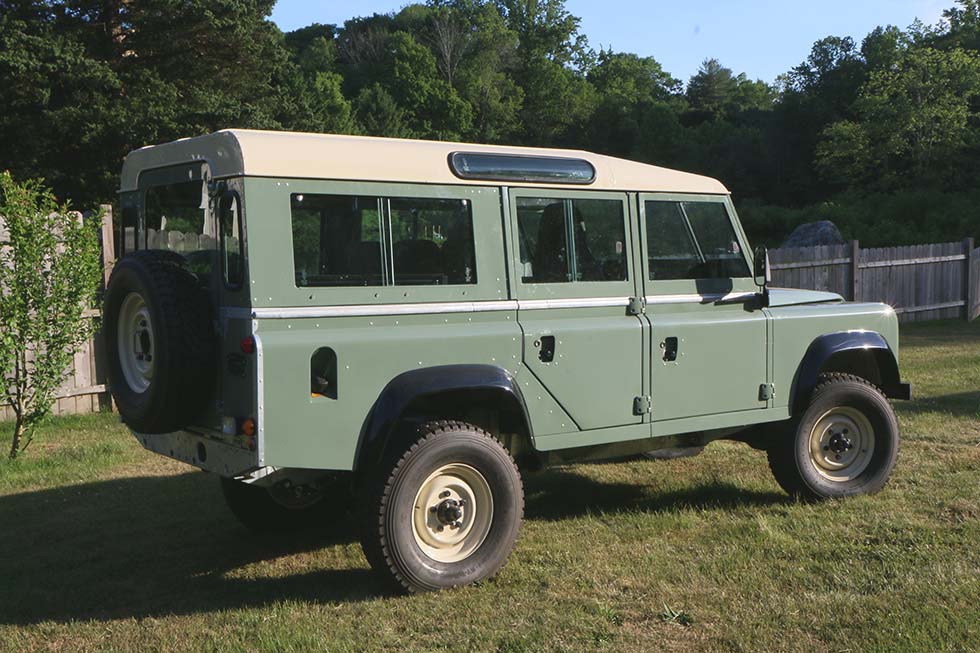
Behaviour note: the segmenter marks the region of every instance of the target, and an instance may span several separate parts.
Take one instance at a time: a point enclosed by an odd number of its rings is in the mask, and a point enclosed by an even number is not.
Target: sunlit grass
[[[905,436],[896,474],[881,495],[809,506],[790,502],[771,479],[763,453],[731,442],[712,445],[699,458],[661,462],[643,461],[553,469],[527,478],[527,519],[515,553],[497,580],[446,593],[413,597],[387,596],[369,571],[348,523],[290,537],[255,537],[240,528],[223,506],[215,477],[143,452],[111,415],[59,420],[43,431],[25,459],[0,463],[0,650],[544,651],[976,651],[980,631],[980,325],[949,322],[903,329],[902,374],[915,385],[916,402],[897,405]]]

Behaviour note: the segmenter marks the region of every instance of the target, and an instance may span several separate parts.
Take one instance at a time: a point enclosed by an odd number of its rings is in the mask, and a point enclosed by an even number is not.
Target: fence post
[[[851,300],[856,302],[859,301],[860,289],[860,243],[857,239],[851,241],[851,267],[852,277]]]
[[[970,237],[964,240],[963,244],[966,257],[965,262],[966,267],[964,277],[965,308],[964,312],[966,321],[971,321],[975,315],[973,302],[973,298],[976,291],[978,280],[974,278],[974,274],[976,256],[974,252],[974,239]]]
[[[104,272],[104,279],[107,287],[112,268],[115,261],[112,205],[104,204],[100,206],[103,215],[102,222],[102,241]]]

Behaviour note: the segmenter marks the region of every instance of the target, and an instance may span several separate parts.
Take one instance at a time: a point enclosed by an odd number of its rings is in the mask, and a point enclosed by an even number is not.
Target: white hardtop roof
[[[712,194],[728,194],[728,190],[718,181],[707,177],[582,151],[523,147],[497,146],[355,136],[245,130],[224,130],[211,134],[138,149],[128,154],[122,169],[121,192],[136,190],[140,173],[146,170],[196,161],[207,162],[213,178],[245,176],[464,185],[556,187],[617,191],[637,191]],[[589,161],[597,169],[595,182],[585,185],[465,180],[455,177],[449,166],[449,156],[455,152],[470,152],[577,158]]]

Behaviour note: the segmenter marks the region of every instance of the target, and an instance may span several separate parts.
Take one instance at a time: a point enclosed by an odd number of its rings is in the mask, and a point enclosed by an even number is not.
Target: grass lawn
[[[26,456],[17,462],[0,461],[0,651],[176,650],[487,651],[980,651],[980,326],[946,321],[903,329],[902,374],[914,383],[917,401],[898,405],[905,440],[896,473],[884,492],[874,497],[809,506],[790,502],[770,477],[764,454],[734,443],[715,443],[698,458],[663,462],[645,461],[554,469],[527,478],[526,522],[515,552],[498,578],[479,586],[415,597],[387,596],[370,573],[352,532],[343,525],[290,537],[255,537],[238,525],[224,506],[216,478],[144,452],[111,415],[59,420],[45,428]],[[9,446],[9,429],[4,427],[0,447]]]

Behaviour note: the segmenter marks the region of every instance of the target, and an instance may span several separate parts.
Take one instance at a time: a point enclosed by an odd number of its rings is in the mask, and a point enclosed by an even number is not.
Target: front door
[[[746,242],[727,197],[640,195],[640,205],[647,315],[651,324],[651,421],[657,422],[762,409],[768,407],[767,316],[758,303]]]
[[[534,190],[512,190],[510,204],[514,284],[519,305],[518,318],[523,331],[523,362],[575,423],[566,431],[587,430],[641,423],[643,417],[634,411],[634,401],[641,393],[643,378],[643,322],[629,311],[630,299],[636,295],[634,258],[630,242],[630,207],[627,194],[578,191]]]

